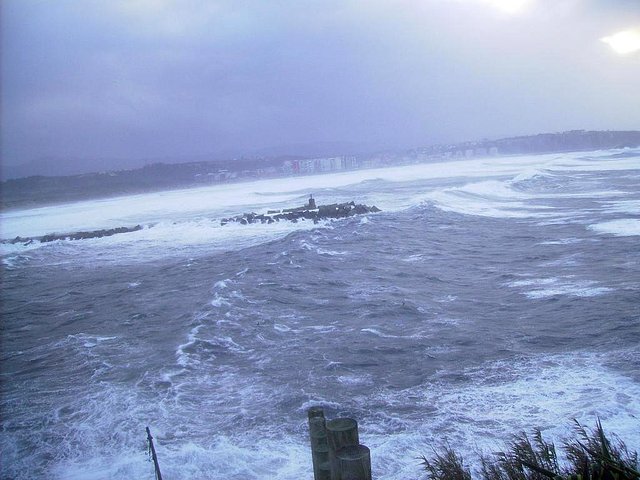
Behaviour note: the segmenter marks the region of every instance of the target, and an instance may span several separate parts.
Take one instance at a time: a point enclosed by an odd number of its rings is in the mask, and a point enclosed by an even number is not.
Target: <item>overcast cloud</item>
[[[272,146],[310,142],[341,141],[410,147],[447,141],[572,129],[640,129],[640,50],[621,56],[600,39],[619,31],[640,29],[640,0],[131,0],[2,0],[2,161],[7,164],[23,163],[40,157],[109,158],[143,158],[200,155],[226,151],[241,153]]]

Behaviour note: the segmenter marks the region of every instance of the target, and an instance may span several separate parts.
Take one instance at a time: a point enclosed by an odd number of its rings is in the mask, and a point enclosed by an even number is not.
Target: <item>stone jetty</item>
[[[90,231],[82,231],[60,234],[48,234],[43,236],[33,237],[21,237],[19,236],[11,240],[6,240],[1,243],[7,243],[14,244],[21,243],[25,245],[28,245],[36,241],[43,243],[52,242],[58,240],[77,240],[106,237],[118,234],[138,231],[144,229],[140,224],[132,227],[120,227],[109,229],[105,229]]]
[[[269,224],[281,221],[290,221],[295,223],[299,221],[310,220],[317,224],[320,220],[329,219],[334,219],[350,217],[357,215],[380,212],[381,210],[374,206],[369,206],[362,204],[357,204],[353,201],[346,203],[338,203],[326,205],[316,205],[315,199],[311,196],[307,204],[302,206],[288,209],[278,210],[270,210],[262,214],[258,214],[253,212],[227,218],[221,219],[221,225],[225,225],[229,223],[239,223],[244,225],[256,223]]]
[[[289,221],[294,222],[309,220],[315,223],[325,219],[337,219],[372,213],[381,212],[376,206],[369,206],[353,202],[322,205],[316,205],[315,201],[311,195],[307,204],[299,207],[280,210],[270,210],[263,214],[259,214],[251,212],[221,220],[221,226],[230,223],[251,224],[256,223],[269,224],[282,221]],[[61,240],[80,240],[106,237],[114,235],[138,231],[144,228],[141,224],[130,227],[121,227],[89,231],[80,231],[60,234],[54,233],[41,236],[27,237],[18,236],[12,239],[0,240],[1,244],[18,244],[29,245],[35,242],[46,243]],[[148,229],[154,225],[148,225]]]

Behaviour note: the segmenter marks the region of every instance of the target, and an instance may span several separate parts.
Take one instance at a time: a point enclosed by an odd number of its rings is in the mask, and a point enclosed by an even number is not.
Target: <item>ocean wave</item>
[[[601,202],[603,205],[603,212],[609,213],[620,214],[638,214],[640,211],[640,199],[628,199],[618,200],[620,199],[603,202]]]
[[[640,219],[632,218],[620,219],[603,222],[590,225],[588,228],[599,234],[610,234],[616,236],[636,236],[640,235]]]
[[[380,434],[368,439],[368,446],[375,448],[381,444],[393,443],[399,448],[419,449],[418,453],[427,453],[428,445],[443,445],[446,441],[469,459],[477,458],[478,449],[490,452],[502,446],[510,435],[540,427],[548,439],[558,440],[570,434],[574,418],[591,427],[599,416],[606,430],[616,432],[633,449],[640,447],[640,434],[636,427],[640,412],[640,384],[604,366],[605,357],[588,353],[573,355],[539,355],[514,360],[494,362],[460,372],[460,383],[453,388],[448,380],[410,388],[398,392],[380,391],[370,399],[371,403],[379,406],[393,405],[396,411],[405,405],[414,411],[406,432],[401,431],[389,436],[384,431],[396,431],[380,423]],[[420,410],[428,412],[429,422],[424,423]],[[403,478],[388,471],[390,478]]]
[[[376,328],[364,328],[359,331],[365,333],[369,333],[382,338],[406,339],[415,339],[426,338],[428,337],[422,334],[400,335],[395,335],[383,332]]]
[[[561,295],[579,297],[591,297],[605,294],[614,291],[614,288],[599,286],[598,282],[589,280],[579,280],[572,277],[553,277],[549,278],[536,278],[526,279],[510,282],[504,285],[515,288],[520,287],[536,287],[534,288],[525,290],[522,294],[531,299],[541,299]]]
[[[395,480],[420,476],[418,456],[447,441],[468,456],[479,445],[492,450],[512,434],[538,426],[553,438],[564,433],[574,417],[590,426],[599,414],[607,430],[618,432],[634,449],[639,447],[638,323],[633,315],[637,290],[632,240],[594,235],[586,226],[605,223],[633,206],[633,184],[626,173],[606,175],[606,160],[564,160],[572,153],[546,157],[506,158],[379,171],[375,191],[363,186],[362,194],[404,211],[372,217],[368,224],[349,221],[303,231],[300,224],[275,229],[261,224],[222,228],[213,221],[217,206],[204,213],[157,201],[159,223],[130,242],[115,238],[59,243],[31,254],[10,271],[2,322],[9,348],[3,354],[3,412],[0,448],[3,453],[2,475],[11,478],[153,478],[145,456],[144,425],[152,427],[165,476],[177,479],[234,478],[308,478],[311,470],[305,409],[312,405],[323,404],[329,417],[343,415],[358,418],[362,441],[371,448],[375,478]],[[461,210],[527,215],[513,220],[462,216],[412,202],[441,192]],[[602,171],[571,172],[572,188],[552,190],[563,170],[598,164]],[[104,257],[149,264],[103,265]],[[351,195],[355,186],[331,191],[337,197]],[[606,197],[607,186],[630,195]],[[193,196],[202,205],[208,201],[204,189]],[[347,180],[357,182],[365,173],[358,172]],[[535,216],[545,212],[546,227]]]
[[[625,194],[623,190],[610,190],[596,177],[602,173],[638,169],[637,157],[612,159],[594,154],[586,158],[572,154],[487,158],[344,172],[334,174],[259,181],[140,195],[0,213],[4,238],[42,236],[50,232],[107,229],[123,225],[155,225],[142,231],[79,242],[83,244],[67,248],[54,241],[51,249],[79,258],[101,252],[100,261],[129,262],[148,261],[159,257],[182,256],[201,252],[232,251],[278,239],[296,231],[318,228],[310,222],[282,223],[267,225],[219,225],[219,219],[242,211],[286,207],[288,202],[303,199],[307,192],[320,190],[333,192],[327,201],[339,201],[364,185],[364,197],[389,213],[414,207],[422,202],[431,202],[444,211],[500,218],[570,218],[578,214],[558,204],[559,199],[605,199],[604,211],[632,210],[638,204],[636,199],[607,199]],[[1,245],[0,251],[4,256],[24,253],[42,245]],[[376,179],[375,188],[366,188],[366,181]]]

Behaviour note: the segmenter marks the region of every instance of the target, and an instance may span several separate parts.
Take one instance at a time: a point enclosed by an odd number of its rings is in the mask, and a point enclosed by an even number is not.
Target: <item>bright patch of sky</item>
[[[202,160],[278,152],[282,154],[303,154],[306,146],[321,143],[350,143],[366,151],[384,148],[409,148],[438,143],[577,129],[628,130],[640,128],[640,102],[637,92],[640,64],[635,55],[617,56],[600,39],[620,53],[637,51],[637,29],[629,26],[640,25],[640,0],[307,0],[67,0],[45,1],[1,0],[2,79],[0,141],[3,167],[35,161],[53,165],[68,161],[104,171],[110,165],[132,168],[148,161]]]
[[[609,36],[602,38],[603,42],[608,44],[615,52],[624,55],[640,51],[640,28],[632,29],[621,31]]]

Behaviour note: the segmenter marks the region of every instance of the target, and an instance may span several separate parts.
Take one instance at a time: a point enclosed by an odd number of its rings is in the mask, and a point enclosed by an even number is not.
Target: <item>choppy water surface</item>
[[[591,426],[597,415],[633,449],[640,447],[640,150],[500,158],[403,167],[195,189],[2,213],[2,238],[142,224],[145,230],[101,239],[3,247],[0,473],[2,478],[119,479],[154,478],[145,456],[145,425],[153,429],[164,477],[176,479],[296,479],[312,477],[305,422],[308,405],[323,404],[329,416],[347,414],[360,420],[362,441],[370,447],[376,479],[421,478],[417,456],[446,441],[470,454],[478,447],[492,449],[514,432],[538,426],[551,436],[565,435],[574,417]],[[224,215],[301,204],[312,191],[320,203],[353,200],[381,207],[383,213],[321,224],[218,225]]]

